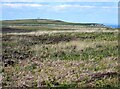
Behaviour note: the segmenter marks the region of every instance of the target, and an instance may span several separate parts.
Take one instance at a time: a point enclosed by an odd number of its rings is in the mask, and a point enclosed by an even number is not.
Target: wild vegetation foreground
[[[64,22],[65,25],[59,25],[64,23],[60,21],[51,22],[48,21],[44,23],[42,21],[44,20],[39,21],[39,23],[34,20],[25,20],[24,23],[20,21],[4,21],[3,34],[1,35],[2,41],[2,64],[3,66],[0,71],[3,77],[2,78],[2,86],[5,87],[35,87],[33,88],[42,87],[54,87],[58,88],[60,87],[64,88],[87,87],[93,87],[116,88],[120,89],[120,83],[119,79],[120,75],[119,71],[118,54],[118,32],[114,29],[102,27],[92,27],[85,24],[83,26],[80,24],[66,23]],[[29,21],[33,21],[36,23],[31,22]],[[54,23],[56,24],[58,25],[54,25]],[[42,31],[44,30],[45,32]]]
[[[49,87],[47,86],[54,87],[120,87],[118,77],[119,77],[118,68],[118,44],[117,42],[118,38],[118,34],[116,33],[54,33],[56,34],[33,35],[9,35],[3,34],[3,61],[4,66],[1,71],[3,74],[3,81],[2,85],[5,87],[22,87],[20,86],[27,87]]]

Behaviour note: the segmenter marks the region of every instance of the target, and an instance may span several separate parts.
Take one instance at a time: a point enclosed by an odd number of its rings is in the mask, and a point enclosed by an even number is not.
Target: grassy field
[[[2,21],[2,23],[3,29],[7,27],[8,29],[8,27],[13,29],[20,30],[24,30],[24,32],[27,31],[34,31],[43,30],[47,31],[51,30],[49,31],[54,30],[73,30],[80,29],[78,30],[84,29],[88,28],[87,29],[91,28],[94,29],[92,28],[97,29],[111,29],[109,28],[105,28],[104,25],[95,23],[76,23],[68,22],[57,20],[41,19],[25,19],[23,20],[14,20],[10,21],[12,20],[8,20]]]
[[[6,20],[2,21],[3,25],[30,25],[37,26],[45,24],[43,25],[47,24],[46,25],[50,24],[63,25],[84,25],[82,26],[88,25],[86,26],[93,25],[99,25],[96,23],[77,23],[67,22],[59,20],[45,19],[25,19],[21,20],[12,20],[12,21],[10,20]]]
[[[10,34],[7,32],[8,34],[4,33],[3,32],[2,39],[2,55],[3,53],[2,59],[3,67],[1,70],[2,76],[3,74],[2,86],[5,87],[35,87],[33,88],[40,87],[61,87],[67,89],[65,88],[84,87],[98,87],[111,88],[113,87],[120,88],[120,84],[119,79],[120,75],[118,71],[119,70],[118,57],[118,33],[116,32],[93,32],[89,33],[85,32],[84,33],[80,32],[69,32],[46,34],[42,34],[36,35],[34,34],[30,35]]]

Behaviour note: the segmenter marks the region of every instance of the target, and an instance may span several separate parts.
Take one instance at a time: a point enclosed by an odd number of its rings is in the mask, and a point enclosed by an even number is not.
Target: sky
[[[8,0],[4,0],[4,3],[2,0],[1,3],[0,8],[2,9],[0,13],[1,14],[0,19],[1,20],[6,20],[23,19],[38,19],[36,18],[43,19],[52,19],[61,20],[69,22],[73,22],[88,23],[94,23],[111,24],[118,24],[118,4],[117,0],[116,0],[109,2],[107,0],[102,2],[93,0],[92,2],[88,0],[88,1],[83,2],[81,1],[77,1],[73,0],[69,1],[67,0],[65,3],[65,0],[57,2],[54,1],[54,0],[51,2],[47,0],[45,2],[45,0],[40,2],[34,0],[30,0],[28,3],[27,0],[14,0],[12,1]]]

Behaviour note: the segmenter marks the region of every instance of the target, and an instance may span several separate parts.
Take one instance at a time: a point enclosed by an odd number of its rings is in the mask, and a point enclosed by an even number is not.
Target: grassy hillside
[[[118,48],[118,31],[108,28],[101,27],[88,24],[73,23],[65,22],[57,20],[51,20],[41,19],[39,20],[31,19],[29,20],[19,20],[7,21],[3,21],[3,29],[2,27],[3,34],[0,36],[2,40],[2,63],[3,67],[1,67],[0,72],[3,78],[1,83],[3,87],[21,87],[26,88],[31,87],[35,88],[40,87],[57,87],[54,89],[60,89],[58,88],[65,89],[73,89],[76,87],[81,87],[79,88],[85,87],[89,88],[94,87],[102,87],[108,89],[112,89],[116,88],[120,89],[120,83],[119,79],[120,75],[119,70],[118,55],[119,57]],[[56,30],[54,31],[60,33],[56,33],[50,30]],[[57,31],[59,30],[68,30],[66,31]],[[66,32],[71,30],[73,32]],[[48,31],[42,31],[46,29]],[[107,32],[103,32],[103,30],[106,31]],[[79,30],[75,31],[72,30]],[[48,33],[41,33],[46,32]]]
[[[21,20],[8,20],[2,21],[2,24],[5,25],[33,25],[46,24],[50,24],[63,25],[99,25],[103,26],[101,24],[93,23],[75,23],[67,22],[59,20],[55,20],[45,19],[25,19]]]
[[[85,29],[89,30],[89,28],[94,29],[94,28],[97,29],[101,30],[102,29],[108,29],[108,30],[112,28],[108,28],[101,24],[93,23],[74,23],[57,20],[43,19],[24,19],[22,20],[6,20],[2,21],[2,29],[3,33],[6,32],[4,33],[9,32],[27,32],[36,31],[41,30],[39,31],[46,30],[44,31],[59,30],[87,30]]]

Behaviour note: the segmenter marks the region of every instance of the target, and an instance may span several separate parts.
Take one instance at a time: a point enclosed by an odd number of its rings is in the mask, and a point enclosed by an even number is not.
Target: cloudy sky
[[[1,15],[2,13],[2,17],[0,19],[4,20],[17,19],[27,19],[32,18],[51,19],[55,19],[67,21],[74,22],[82,22],[87,23],[91,22],[95,23],[112,24],[117,24],[118,22],[118,4],[117,0],[109,0],[110,2],[107,0],[103,0],[103,2],[101,2],[97,0],[95,1],[96,0],[89,1],[91,0],[85,0],[85,2],[83,2],[79,0],[76,1],[78,2],[71,0],[67,0],[65,3],[65,0],[57,2],[56,2],[53,0],[51,2],[47,0],[39,0],[39,2],[36,0],[31,0],[28,2],[27,2],[28,0],[19,0],[19,3],[18,0],[4,0],[4,3],[2,0],[0,7],[2,8],[2,12],[0,12]]]

